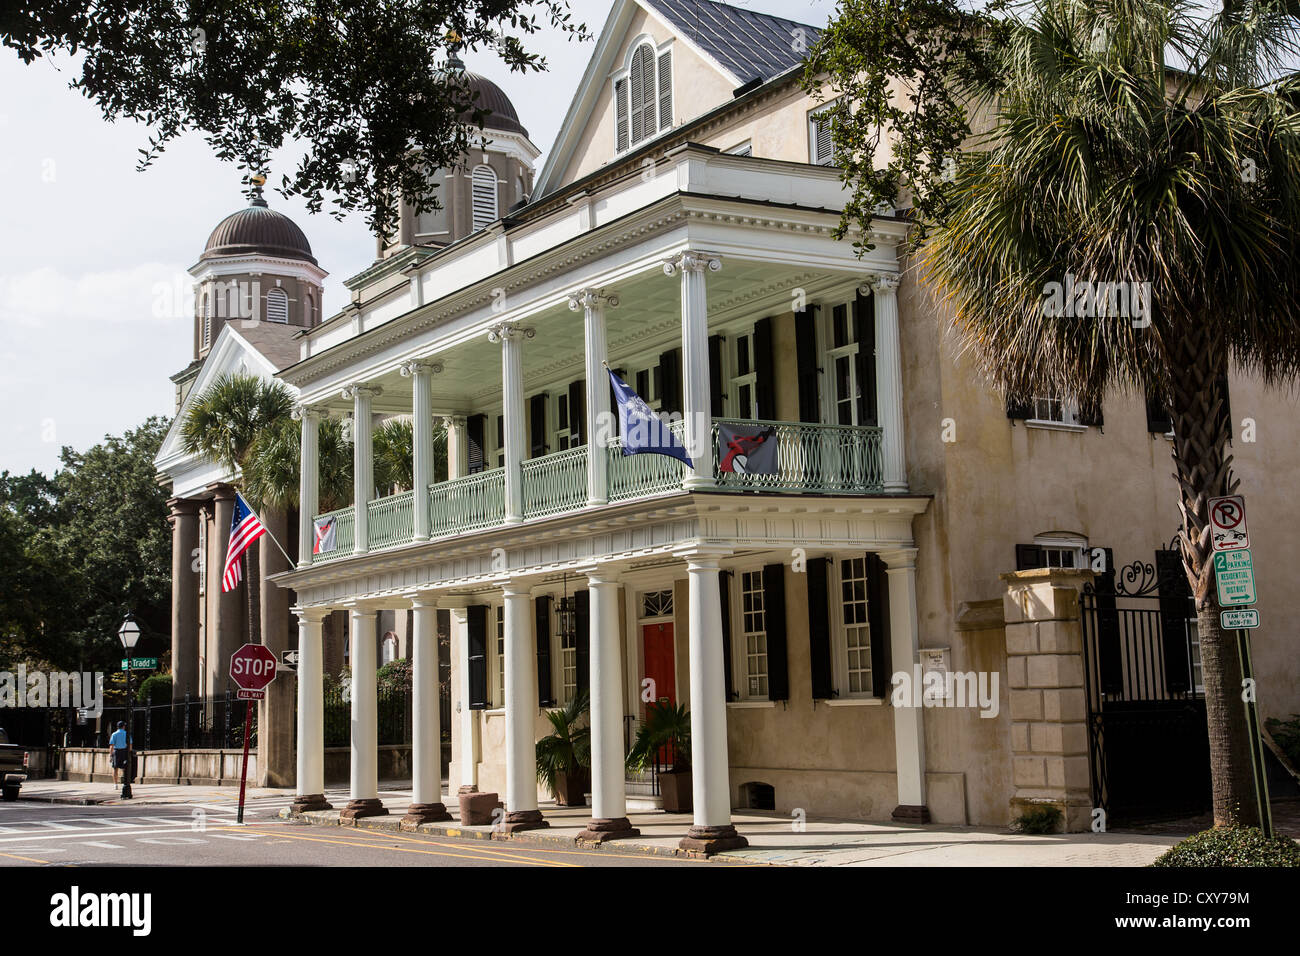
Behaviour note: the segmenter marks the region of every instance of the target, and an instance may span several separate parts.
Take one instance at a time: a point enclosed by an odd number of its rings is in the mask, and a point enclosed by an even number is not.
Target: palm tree
[[[376,487],[389,494],[409,490],[414,487],[413,460],[413,423],[411,418],[403,416],[386,419],[376,427],[373,438]],[[447,431],[440,421],[435,421],[432,432],[434,456],[433,482],[447,480]]]
[[[301,429],[298,422],[283,419],[261,433],[250,450],[244,473],[245,485],[251,498],[285,510],[299,506],[301,438]],[[318,501],[320,512],[328,512],[348,506],[353,500],[353,445],[345,438],[342,420],[328,417],[319,423],[318,435],[319,469]]]
[[[588,693],[581,690],[562,709],[547,710],[546,715],[554,732],[536,742],[536,771],[538,781],[545,784],[554,796],[561,797],[560,780],[563,776],[580,772],[583,768],[590,768],[591,752],[590,726],[584,721],[588,710]]]
[[[1209,734],[1215,825],[1250,824],[1256,819],[1238,652],[1219,624],[1206,501],[1238,489],[1226,448],[1233,427],[1225,411],[1228,362],[1274,386],[1300,373],[1300,120],[1297,75],[1279,73],[1279,65],[1296,53],[1297,15],[1275,0],[1232,1],[1207,18],[1180,0],[1037,0],[982,49],[978,30],[966,36],[990,73],[954,67],[946,74],[971,102],[991,105],[993,127],[964,154],[942,194],[920,254],[923,271],[952,309],[961,339],[981,370],[1017,403],[1042,394],[1074,395],[1082,405],[1099,402],[1106,388],[1158,396],[1174,421],[1173,460],[1182,521],[1179,539],[1183,562],[1196,602]],[[1150,310],[1136,321],[1109,310],[1092,318],[1046,307],[1052,283],[1065,283],[1068,276],[1148,290]],[[881,114],[870,106],[849,122],[859,132]],[[834,138],[849,151],[855,142],[849,131]],[[940,156],[911,169],[919,179]]]
[[[242,475],[249,462],[252,449],[264,434],[290,420],[294,399],[284,383],[243,374],[225,374],[196,397],[181,424],[180,436],[185,452],[205,457],[219,464],[236,476]],[[260,643],[260,563],[257,547],[246,550],[247,594],[250,643]],[[248,488],[251,506],[261,509],[264,503],[261,497],[253,494]]]

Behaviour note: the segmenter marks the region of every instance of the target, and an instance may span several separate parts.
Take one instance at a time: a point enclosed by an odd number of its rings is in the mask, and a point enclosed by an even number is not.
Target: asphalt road
[[[386,867],[443,866],[469,867],[482,866],[555,867],[727,866],[732,864],[652,856],[611,847],[596,851],[361,829],[307,826],[277,819],[285,799],[254,801],[246,808],[245,825],[236,826],[234,806],[203,803],[125,806],[70,806],[32,802],[0,803],[0,866],[381,866]]]

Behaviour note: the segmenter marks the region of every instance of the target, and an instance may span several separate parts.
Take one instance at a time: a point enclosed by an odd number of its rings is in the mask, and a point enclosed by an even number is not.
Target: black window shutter
[[[789,699],[789,690],[786,607],[784,584],[784,565],[777,563],[764,566],[763,571],[764,603],[764,619],[766,632],[768,675],[768,698],[773,701],[784,701]]]
[[[730,584],[731,572],[722,569],[719,573],[719,586],[722,614],[722,637],[724,665],[725,700],[730,701],[735,699],[732,654],[732,638],[730,592]]]
[[[722,335],[713,335],[708,338],[711,412],[714,417],[722,417],[725,413],[725,402],[726,390],[722,363],[725,340]]]
[[[1043,549],[1039,546],[1031,544],[1016,544],[1016,571],[1043,568],[1045,564]]]
[[[874,426],[878,424],[875,345],[874,297],[864,296],[858,291],[853,306],[854,337],[857,344],[857,353],[855,357],[856,375],[859,392],[858,397],[858,417],[860,425]]]
[[[468,676],[469,680],[468,701],[469,709],[481,710],[488,708],[487,627],[488,607],[483,605],[471,605],[467,608],[468,628]]]
[[[866,555],[868,618],[872,667],[873,697],[888,698],[892,684],[891,643],[888,589],[885,563],[874,553],[869,551]]]
[[[485,441],[486,414],[469,415],[466,420],[466,432],[468,452],[467,472],[471,474],[482,472],[486,468]]]
[[[1116,693],[1122,691],[1123,669],[1119,612],[1117,608],[1115,573],[1112,550],[1108,548],[1104,550],[1106,568],[1093,579],[1096,605],[1097,653],[1100,684],[1103,693]]]
[[[535,598],[534,603],[536,630],[535,638],[536,642],[537,672],[539,707],[553,707],[556,703],[553,688],[551,665],[551,625],[550,621],[551,599],[548,594]]]
[[[754,327],[754,353],[756,380],[755,386],[757,414],[759,419],[772,421],[776,419],[776,391],[774,357],[773,320],[768,317],[757,320]]]
[[[1172,428],[1172,420],[1163,396],[1159,391],[1149,390],[1146,395],[1146,404],[1147,426],[1149,432],[1163,435],[1168,433]]]
[[[1026,401],[1020,401],[1008,395],[1006,401],[1006,417],[1013,420],[1023,420],[1031,418],[1033,414],[1033,409],[1030,403]]]
[[[681,413],[683,400],[681,373],[681,356],[680,347],[662,353],[659,358],[662,392],[660,396],[662,411],[669,413]]]
[[[544,456],[547,452],[548,446],[546,405],[548,396],[544,392],[531,397],[529,401],[530,456],[535,458]]]
[[[829,558],[816,558],[809,561],[807,568],[808,611],[812,696],[814,700],[827,700],[833,697],[830,603],[828,599],[827,578]]]
[[[576,685],[578,693],[588,692],[589,688],[590,666],[589,659],[590,637],[590,595],[588,590],[584,589],[574,592],[576,644]]]
[[[821,419],[819,403],[819,365],[816,346],[815,324],[818,306],[808,306],[803,312],[794,313],[796,352],[800,422],[817,424]]]
[[[576,440],[579,445],[587,444],[586,397],[585,377],[569,384],[568,391],[568,399],[570,430],[570,435],[576,435]]]
[[[1082,401],[1079,408],[1078,425],[1093,426],[1100,428],[1104,426],[1104,419],[1101,399],[1099,396],[1096,400]]]
[[[1161,550],[1155,552],[1159,593],[1165,683],[1168,693],[1185,693],[1191,689],[1187,621],[1195,615],[1194,602],[1179,550]]]

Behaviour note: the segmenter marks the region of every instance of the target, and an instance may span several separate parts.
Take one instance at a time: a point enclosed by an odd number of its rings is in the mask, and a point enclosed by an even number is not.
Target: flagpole
[[[294,568],[295,562],[290,557],[285,549],[263,521],[262,523],[263,529],[268,537],[269,537],[285,557],[290,569]],[[242,492],[236,491],[247,505],[246,499],[243,499]],[[255,514],[257,513],[249,506],[249,510]],[[258,517],[260,522],[260,514]]]

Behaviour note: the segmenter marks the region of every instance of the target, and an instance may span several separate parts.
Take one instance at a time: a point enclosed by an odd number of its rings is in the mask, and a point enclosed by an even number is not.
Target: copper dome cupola
[[[249,206],[226,217],[214,229],[208,239],[200,260],[234,256],[263,255],[309,262],[317,265],[308,241],[302,230],[287,216],[269,209],[259,187]]]
[[[483,129],[514,133],[527,137],[528,133],[521,123],[517,111],[509,98],[499,86],[487,77],[466,70],[457,52],[452,52],[447,61],[447,70],[461,74],[469,90],[477,94],[475,101],[476,106],[488,114],[483,120]]]

